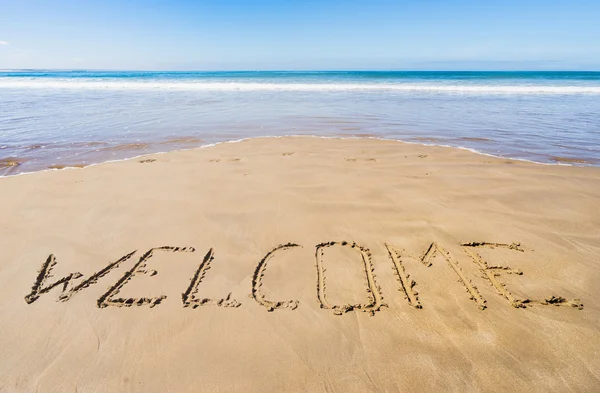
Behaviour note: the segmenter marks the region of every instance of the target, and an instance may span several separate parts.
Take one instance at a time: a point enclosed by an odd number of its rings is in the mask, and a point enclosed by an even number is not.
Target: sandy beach
[[[0,178],[0,392],[171,392],[204,391],[291,392],[446,391],[589,392],[600,390],[600,168],[548,165],[496,158],[458,149],[370,139],[324,139],[311,136],[255,139],[80,168]]]

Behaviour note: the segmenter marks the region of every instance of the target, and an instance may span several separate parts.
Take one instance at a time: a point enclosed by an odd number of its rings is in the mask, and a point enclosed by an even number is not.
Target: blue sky
[[[600,70],[600,1],[506,0],[263,0],[0,0],[0,69],[26,68],[187,70],[326,69],[577,69]]]

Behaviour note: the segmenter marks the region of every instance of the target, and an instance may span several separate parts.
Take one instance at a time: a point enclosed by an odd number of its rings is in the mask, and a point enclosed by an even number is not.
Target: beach
[[[600,263],[600,168],[540,164],[478,154],[464,149],[363,138],[322,138],[306,136],[252,139],[77,168],[45,171],[0,178],[0,349],[0,390],[57,392],[310,391],[412,391],[508,391],[531,392],[598,391],[600,387]]]

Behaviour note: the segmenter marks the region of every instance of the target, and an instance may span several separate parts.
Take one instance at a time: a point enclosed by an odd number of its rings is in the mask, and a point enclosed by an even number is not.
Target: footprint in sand
[[[239,158],[231,158],[226,161],[235,162],[242,160]],[[220,159],[213,159],[209,160],[209,162],[219,162],[222,160]]]
[[[346,161],[351,162],[363,161],[370,162],[376,162],[376,159],[374,158],[345,158]]]

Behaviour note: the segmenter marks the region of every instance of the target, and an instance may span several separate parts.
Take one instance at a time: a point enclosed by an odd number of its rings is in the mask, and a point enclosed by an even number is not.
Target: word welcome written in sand
[[[334,241],[317,244],[315,250],[317,277],[317,298],[321,308],[331,310],[337,315],[356,310],[374,314],[384,306],[381,288],[377,283],[369,249],[355,243]],[[364,270],[367,302],[360,304],[332,304],[327,300],[325,266],[324,254],[326,249],[332,247],[344,247],[356,250],[360,257]],[[507,244],[481,242],[461,243],[462,248],[497,292],[514,307],[521,308],[534,304],[545,305],[568,306],[582,309],[583,305],[577,298],[568,302],[565,298],[552,296],[545,299],[520,299],[510,292],[499,278],[502,273],[522,275],[522,271],[503,266],[492,266],[477,252],[478,248],[502,248],[519,252],[524,252],[519,243]],[[89,277],[77,283],[74,281],[84,276],[78,272],[71,273],[53,282],[48,282],[52,277],[52,270],[58,263],[55,257],[52,253],[42,265],[30,293],[24,299],[29,304],[35,302],[39,297],[57,287],[63,287],[58,301],[67,301],[74,295],[96,283],[111,271],[130,259],[137,251],[125,255]],[[128,271],[102,295],[97,299],[97,306],[102,309],[111,306],[121,307],[144,306],[154,307],[167,299],[166,295],[155,297],[125,298],[118,297],[119,293],[127,283],[137,275],[157,275],[158,271],[147,269],[147,264],[156,252],[191,253],[197,251],[192,247],[180,247],[164,246],[151,249],[142,255],[132,268]],[[183,307],[195,308],[207,305],[236,308],[241,306],[240,302],[231,298],[231,292],[227,297],[218,299],[198,297],[199,288],[214,260],[214,251],[211,247],[198,267],[182,297]],[[281,309],[296,309],[300,302],[296,300],[275,301],[267,299],[261,290],[269,262],[278,254],[301,246],[292,242],[274,247],[257,265],[252,278],[251,297],[256,303],[270,311]],[[486,308],[486,301],[479,291],[448,252],[437,243],[432,243],[418,259],[426,267],[431,266],[434,257],[439,254],[446,262],[468,294],[469,298],[482,310]],[[407,272],[403,260],[403,250],[386,243],[385,245],[402,293],[410,306],[419,309],[423,307],[415,289],[416,283]]]

